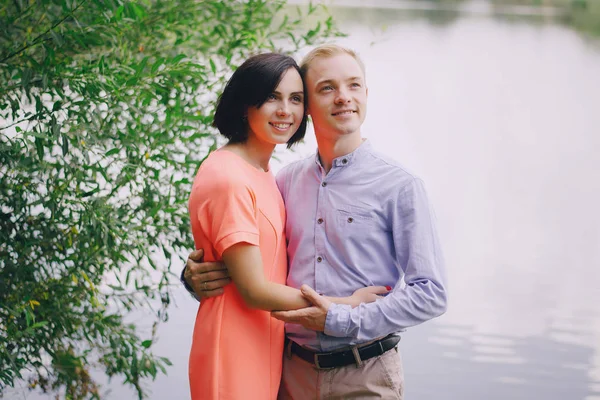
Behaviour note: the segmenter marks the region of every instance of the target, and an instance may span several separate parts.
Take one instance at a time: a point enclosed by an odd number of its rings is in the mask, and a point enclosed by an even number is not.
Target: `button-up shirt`
[[[352,153],[335,159],[330,170],[327,174],[319,161],[318,154],[291,164],[281,170],[277,177],[277,183],[284,199],[287,213],[286,230],[289,264],[288,285],[297,288],[306,283],[322,295],[339,297],[348,296],[361,287],[376,285],[393,287],[392,291],[382,299],[353,308],[347,305],[332,304],[328,311],[324,333],[312,331],[295,324],[286,324],[286,333],[291,340],[317,350],[328,351],[373,340],[418,324],[442,314],[446,308],[446,285],[443,259],[432,212],[422,181],[394,161],[374,151],[370,143],[366,141]]]

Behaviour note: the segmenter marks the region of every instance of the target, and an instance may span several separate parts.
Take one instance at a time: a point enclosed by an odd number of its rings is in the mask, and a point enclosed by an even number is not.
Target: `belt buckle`
[[[322,367],[319,362],[319,356],[323,356],[333,354],[330,352],[328,353],[315,353],[314,356],[314,363],[317,369],[326,370],[336,368],[334,367]]]

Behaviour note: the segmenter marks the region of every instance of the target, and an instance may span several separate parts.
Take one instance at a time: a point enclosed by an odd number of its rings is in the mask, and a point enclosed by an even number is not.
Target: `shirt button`
[[[345,157],[343,160],[342,158],[342,163],[345,164],[347,164],[348,161]]]
[[[323,219],[321,218],[320,217],[317,221],[318,224],[322,224],[323,223]]]
[[[321,263],[323,259],[321,259],[323,258],[319,256],[318,258],[317,256],[317,262]]]
[[[322,182],[322,187],[326,187],[327,185],[327,183],[326,182]]]
[[[349,217],[347,220],[348,223],[351,223],[355,220],[351,217]]]

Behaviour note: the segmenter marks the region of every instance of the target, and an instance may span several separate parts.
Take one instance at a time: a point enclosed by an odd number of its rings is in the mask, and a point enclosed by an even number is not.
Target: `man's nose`
[[[335,99],[335,103],[338,104],[342,104],[347,103],[350,99],[350,97],[348,93],[345,89],[341,88],[337,93],[337,95]]]

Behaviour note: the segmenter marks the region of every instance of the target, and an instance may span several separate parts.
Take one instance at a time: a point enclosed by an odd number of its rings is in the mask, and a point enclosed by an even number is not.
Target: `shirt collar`
[[[361,145],[351,153],[338,157],[333,160],[332,167],[343,167],[348,166],[364,157],[365,155],[369,153],[372,147],[370,141],[363,139]],[[320,161],[318,150],[315,155],[315,162],[318,166],[322,168]]]

